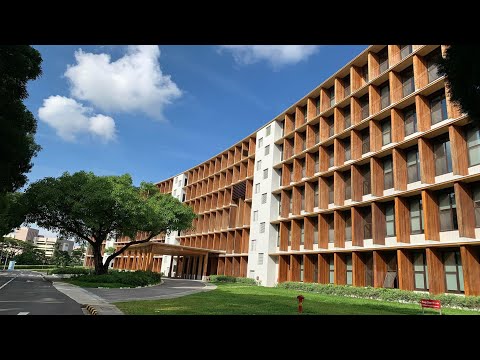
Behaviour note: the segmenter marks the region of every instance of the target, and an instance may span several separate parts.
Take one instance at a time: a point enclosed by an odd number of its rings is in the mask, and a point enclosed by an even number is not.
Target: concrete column
[[[202,281],[206,281],[207,275],[208,258],[208,252],[205,256],[204,254],[204,259],[202,275]]]

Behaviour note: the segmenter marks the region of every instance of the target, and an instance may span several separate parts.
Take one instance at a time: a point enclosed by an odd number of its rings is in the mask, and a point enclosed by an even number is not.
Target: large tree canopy
[[[36,121],[33,115],[22,102],[28,95],[26,88],[27,82],[36,78],[41,75],[41,64],[42,60],[39,52],[30,46],[20,45],[22,46],[0,46],[0,194],[17,190],[23,186],[27,180],[25,173],[29,172],[32,166],[31,160],[41,148],[35,142],[34,137],[36,130]]]
[[[25,218],[26,210],[25,204],[23,200],[23,193],[16,192],[12,193],[0,194],[0,238],[10,232],[12,229],[21,225]]]
[[[26,221],[30,223],[36,222],[40,226],[59,233],[64,237],[87,241],[92,247],[96,274],[106,273],[110,262],[132,245],[147,242],[160,233],[186,229],[190,227],[195,216],[191,208],[169,195],[160,193],[154,184],[142,182],[140,187],[133,186],[131,176],[127,174],[120,176],[97,176],[93,173],[81,171],[71,175],[67,172],[58,178],[48,177],[31,184],[25,193],[29,211]],[[104,265],[102,261],[101,246],[106,239],[117,238],[121,236],[128,236],[131,240],[118,250],[109,256]],[[140,239],[137,234],[142,234]]]
[[[453,44],[447,48],[445,56],[441,61],[439,65],[439,73],[448,77],[448,89],[450,93],[452,101],[460,105],[463,112],[468,113],[473,120],[480,121],[480,68],[479,64],[480,56],[480,45]]]

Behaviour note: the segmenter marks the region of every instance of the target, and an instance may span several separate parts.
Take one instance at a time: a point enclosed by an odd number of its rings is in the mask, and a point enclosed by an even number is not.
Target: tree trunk
[[[95,271],[95,275],[99,275],[106,274],[108,271],[108,264],[103,265],[103,257],[101,253],[102,242],[98,242],[98,246],[97,243],[93,246],[92,247],[94,263]]]

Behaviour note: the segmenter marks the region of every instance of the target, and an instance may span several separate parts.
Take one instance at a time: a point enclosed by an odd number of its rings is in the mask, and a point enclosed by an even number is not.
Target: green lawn
[[[220,284],[216,290],[194,294],[174,299],[121,302],[114,304],[126,314],[145,315],[253,315],[276,315],[297,314],[297,302],[296,297],[300,292],[293,290],[242,285],[238,284]],[[316,314],[320,315],[333,314],[337,315],[346,314],[369,314],[388,315],[399,314],[415,315],[422,313],[420,306],[415,304],[404,304],[326,295],[302,292],[304,298],[304,314]],[[480,314],[480,312],[452,309],[442,309],[442,314]],[[437,310],[428,309],[424,311],[429,314],[438,314]]]

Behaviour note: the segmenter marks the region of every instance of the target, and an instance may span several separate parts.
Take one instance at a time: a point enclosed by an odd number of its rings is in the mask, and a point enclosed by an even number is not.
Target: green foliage
[[[15,267],[17,267],[17,264],[24,265],[24,264],[37,265],[41,265],[46,263],[45,251],[41,249],[35,248],[32,244],[27,244],[27,245],[20,254],[16,255],[14,259],[16,262]]]
[[[63,267],[59,268],[55,268],[48,271],[48,274],[75,274],[77,275],[90,274],[92,273],[92,269],[80,267]]]
[[[7,259],[13,260],[16,256],[20,254],[27,249],[32,249],[33,245],[23,241],[7,237],[0,237],[0,265],[3,269],[3,265]]]
[[[71,257],[71,265],[75,266],[79,266],[83,264],[83,261],[85,249],[83,248],[78,249],[72,250]]]
[[[278,283],[277,287],[287,289],[312,292],[326,295],[345,296],[369,299],[375,299],[392,302],[408,302],[417,303],[422,299],[436,299],[441,301],[442,307],[456,307],[470,309],[480,309],[480,297],[475,297],[471,296],[467,297],[443,294],[439,295],[433,295],[426,293],[420,293],[396,289],[365,287],[356,287],[345,285],[322,284],[314,283],[288,282]]]
[[[104,253],[108,255],[113,254],[115,252],[116,248],[114,247],[107,247],[109,248],[105,248]]]
[[[92,247],[97,274],[106,273],[110,262],[131,244],[148,241],[160,233],[186,229],[190,227],[195,215],[190,207],[168,194],[161,194],[154,184],[148,183],[141,183],[140,187],[133,186],[132,177],[127,174],[120,176],[97,176],[91,172],[82,171],[72,174],[66,172],[59,178],[48,177],[31,184],[25,193],[26,201],[29,211],[26,222],[32,223],[36,222],[40,226],[55,232],[66,238],[73,238],[79,241],[87,241]],[[101,245],[106,239],[124,236],[134,239],[140,231],[146,236],[131,242],[118,251],[110,255],[103,265],[100,252]]]
[[[60,267],[66,267],[71,265],[72,261],[72,259],[68,251],[64,251],[60,250],[57,248],[55,248],[54,251],[51,261],[55,266]]]
[[[445,59],[440,60],[439,69],[439,73],[448,77],[448,87],[452,100],[461,106],[462,111],[469,114],[476,122],[480,122],[480,68],[478,64],[480,57],[480,47],[478,44],[474,45],[462,44],[453,44],[447,48]]]
[[[239,283],[248,285],[252,285],[256,286],[257,284],[255,280],[251,278],[237,277],[222,275],[210,275],[209,278],[211,283]]]
[[[38,269],[52,269],[56,266],[54,265],[33,265],[29,264],[25,265],[19,265],[15,264],[15,269],[21,270],[25,269],[29,269],[33,270]]]
[[[134,287],[152,285],[157,284],[161,282],[161,274],[159,273],[148,271],[122,272],[118,271],[110,271],[106,274],[100,275],[84,275],[76,276],[70,280],[73,284],[80,283],[83,285],[88,284],[92,287],[101,286],[98,284],[119,284],[123,287]]]
[[[35,79],[41,75],[41,65],[42,59],[40,53],[29,45],[1,45],[0,50],[0,155],[0,195],[9,192],[13,192],[19,189],[26,183],[27,179],[25,174],[29,172],[32,166],[31,160],[41,148],[35,142],[34,138],[36,131],[36,120],[33,115],[22,102],[28,97],[27,82]]]
[[[23,193],[16,192],[14,193],[4,193],[4,194],[0,192],[0,236],[8,233],[13,229],[19,226],[24,222],[27,211],[23,196]]]

